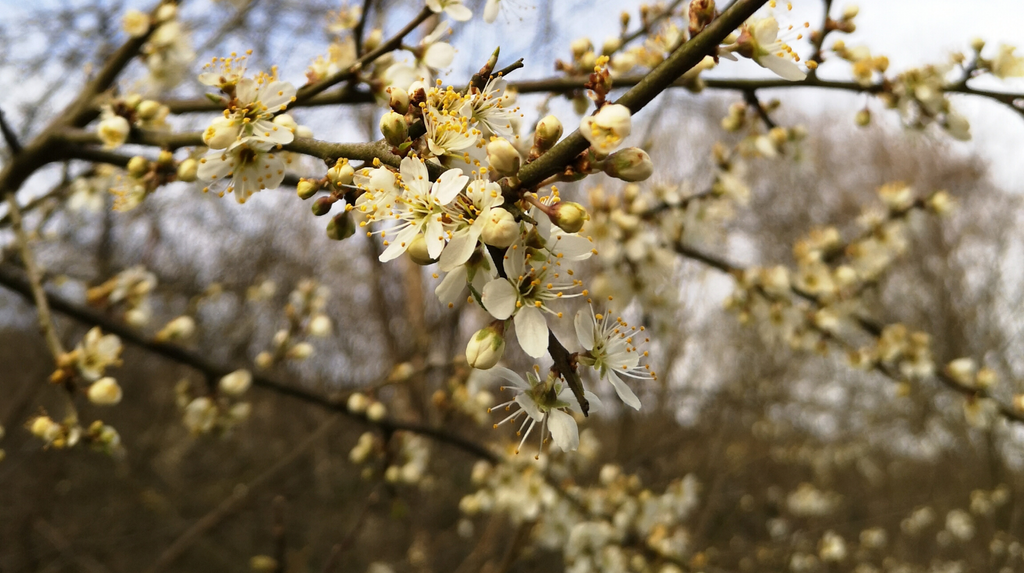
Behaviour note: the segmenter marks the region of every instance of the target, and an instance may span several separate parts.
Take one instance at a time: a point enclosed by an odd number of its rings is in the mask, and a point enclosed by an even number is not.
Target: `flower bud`
[[[326,233],[329,239],[341,241],[354,235],[356,230],[356,225],[354,219],[348,211],[344,211],[332,217],[327,226]]]
[[[278,126],[289,130],[294,133],[298,129],[298,124],[290,114],[281,114],[273,117],[273,123]]]
[[[122,18],[122,29],[131,37],[136,38],[144,35],[149,31],[150,20],[148,15],[136,9],[131,9],[126,11]]]
[[[366,411],[369,404],[369,399],[364,394],[357,392],[350,395],[346,403],[346,406],[349,412],[356,414],[361,414]]]
[[[383,32],[381,28],[374,28],[366,37],[363,43],[364,51],[369,52],[374,50],[383,42]]]
[[[274,361],[273,355],[268,352],[264,351],[259,353],[256,357],[255,362],[256,366],[261,369],[265,369],[269,368],[273,365]]]
[[[311,211],[316,216],[322,216],[328,214],[332,206],[337,200],[334,196],[324,196],[317,199],[312,205]]]
[[[855,121],[858,126],[863,127],[868,126],[871,122],[871,114],[869,110],[865,108],[857,112],[855,117]]]
[[[976,37],[971,40],[970,45],[973,50],[980,53],[983,49],[986,43],[985,40],[979,37]]]
[[[538,121],[534,138],[534,146],[539,153],[543,153],[555,145],[563,134],[563,127],[558,118],[553,115],[549,115]]]
[[[61,430],[61,426],[47,416],[38,416],[30,423],[30,430],[33,435],[48,442],[50,442],[59,437]]]
[[[175,340],[182,340],[190,338],[194,334],[195,328],[195,322],[193,318],[187,315],[183,315],[176,318],[167,323],[156,335],[155,338],[158,342],[163,342]]]
[[[99,123],[97,131],[98,136],[103,143],[105,148],[112,149],[124,144],[128,137],[131,127],[127,119],[118,115],[113,115],[104,119]]]
[[[995,386],[998,381],[998,374],[992,369],[983,366],[978,372],[976,376],[976,385],[978,388],[987,390]]]
[[[177,176],[180,181],[187,182],[193,182],[197,180],[198,162],[192,158],[184,159],[178,166],[177,171]]]
[[[222,377],[219,381],[218,387],[222,393],[233,396],[238,396],[244,393],[251,387],[252,379],[251,373],[247,370],[243,369],[239,369]]]
[[[499,207],[495,207],[490,210],[488,217],[481,232],[481,240],[488,245],[500,248],[506,248],[513,244],[520,236],[520,226],[511,213],[503,208]]]
[[[952,211],[955,205],[954,199],[945,191],[938,191],[928,198],[927,203],[929,208],[938,215],[945,215]]]
[[[174,158],[173,153],[169,150],[161,150],[158,154],[156,161],[157,165],[161,167],[168,168],[174,165]]]
[[[495,138],[487,144],[486,149],[488,162],[490,167],[499,174],[504,176],[515,175],[519,170],[521,163],[521,158],[518,152],[512,144],[503,138]]]
[[[602,155],[610,153],[622,143],[623,139],[631,133],[631,112],[626,106],[619,104],[611,104],[603,107],[594,115],[584,117],[581,122],[580,132],[591,145],[595,152]]]
[[[593,49],[593,45],[588,38],[579,38],[572,41],[570,47],[574,59],[580,59],[585,54]]]
[[[426,240],[422,234],[417,234],[411,241],[406,251],[413,262],[422,266],[426,266],[435,263],[437,259],[432,259],[429,254]]]
[[[622,41],[617,37],[613,36],[606,39],[602,45],[601,53],[604,55],[610,55],[620,49],[622,45]]]
[[[383,403],[379,402],[374,402],[369,405],[366,411],[367,418],[373,421],[380,421],[386,416],[387,410]]]
[[[650,177],[653,171],[653,164],[648,154],[640,148],[631,147],[614,152],[607,159],[604,169],[608,175],[629,182],[644,181]]]
[[[184,409],[183,422],[190,431],[196,434],[209,433],[214,427],[217,420],[217,407],[209,397],[204,396],[193,399]]]
[[[139,103],[136,109],[139,118],[143,120],[151,120],[156,118],[161,115],[163,106],[159,102],[152,100],[144,100]]]
[[[502,323],[498,322],[477,331],[470,339],[466,349],[466,359],[471,367],[483,370],[489,369],[496,365],[503,355],[505,348]]]
[[[689,6],[688,19],[689,17],[689,32],[691,37],[703,30],[714,18],[716,13],[716,8],[714,0],[692,0]]]
[[[958,383],[964,386],[973,386],[976,368],[976,364],[974,360],[970,358],[960,358],[954,360],[947,364],[945,371],[947,375]]]
[[[307,330],[311,336],[324,337],[329,336],[333,328],[329,317],[323,314],[316,314],[310,321]]]
[[[286,357],[290,359],[300,361],[308,358],[314,353],[314,348],[309,342],[301,342],[291,347],[286,353]]]
[[[147,158],[140,156],[134,156],[129,161],[126,167],[127,172],[133,177],[140,178],[144,176],[150,169],[150,163]]]
[[[114,405],[120,402],[122,398],[122,390],[113,377],[104,377],[90,385],[87,392],[88,398],[93,404],[100,405]]]
[[[406,90],[398,87],[392,87],[388,89],[389,99],[389,105],[393,111],[403,115],[408,111],[409,105],[409,95]]]
[[[381,119],[379,127],[389,144],[398,147],[408,139],[408,124],[404,115],[391,111],[385,114]]]
[[[163,4],[156,10],[155,19],[158,22],[166,22],[175,18],[177,14],[177,6],[173,3],[168,2]]]
[[[237,141],[239,136],[239,127],[233,119],[221,117],[212,122],[204,131],[202,137],[204,143],[211,149],[225,149]]]
[[[327,171],[327,177],[331,183],[336,186],[351,185],[355,171],[347,160],[339,159],[337,163]]]
[[[850,20],[854,18],[859,14],[859,8],[856,4],[852,4],[845,7],[842,13],[842,20]]]
[[[299,182],[296,188],[298,197],[304,200],[309,199],[319,191],[320,187],[320,183],[315,180],[302,178]]]
[[[584,207],[578,203],[574,202],[559,202],[552,206],[549,218],[554,224],[567,233],[575,233],[581,230],[587,220],[589,220],[589,215]]]

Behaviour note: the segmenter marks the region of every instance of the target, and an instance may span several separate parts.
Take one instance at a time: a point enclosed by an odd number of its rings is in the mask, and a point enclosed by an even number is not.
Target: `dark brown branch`
[[[1,109],[0,112],[0,131],[6,144],[11,151],[12,156],[19,154],[22,150],[22,146],[18,139],[16,134],[8,122],[4,113]]]
[[[734,4],[698,34],[678,49],[615,102],[627,106],[634,114],[641,109],[714,50],[719,43],[764,4],[767,0],[738,0]],[[562,170],[572,159],[585,150],[589,144],[580,132],[576,130],[535,161],[525,166],[519,173],[521,188],[529,189]]]
[[[549,331],[549,345],[548,350],[554,362],[552,369],[558,372],[568,384],[579,404],[584,417],[589,415],[589,403],[585,396],[581,379],[575,364],[575,357],[569,353],[567,349],[558,341],[553,332]]]
[[[744,100],[753,108],[769,130],[774,129],[776,125],[769,115],[767,111],[763,106],[757,96],[755,90],[751,90],[747,91],[743,91]]]
[[[157,342],[147,339],[135,330],[99,312],[50,293],[45,293],[45,298],[51,309],[86,325],[99,326],[103,331],[117,335],[125,342],[154,354],[194,369],[202,373],[208,378],[218,379],[237,369],[237,367],[210,360],[195,352],[175,345]],[[483,445],[447,432],[442,429],[394,420],[371,421],[364,415],[350,412],[341,401],[331,399],[259,373],[253,373],[253,385],[269,391],[333,411],[364,424],[375,427],[384,432],[407,431],[429,437],[440,442],[449,444],[474,456],[493,462],[499,458]],[[0,264],[0,285],[21,295],[34,304],[31,285],[20,270],[9,264]]]

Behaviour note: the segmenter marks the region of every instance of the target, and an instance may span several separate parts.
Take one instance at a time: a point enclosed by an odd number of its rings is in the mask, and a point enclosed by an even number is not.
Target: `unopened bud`
[[[132,177],[139,178],[143,177],[150,169],[150,163],[147,158],[140,156],[134,156],[129,161],[126,168],[128,172]]]
[[[386,416],[387,410],[383,403],[379,402],[374,402],[367,407],[366,412],[367,418],[373,421],[380,421]]]
[[[244,393],[251,387],[252,381],[252,375],[248,370],[240,369],[226,375],[219,380],[218,387],[222,393],[233,396],[238,396]]]
[[[319,191],[320,187],[320,183],[315,180],[302,178],[299,182],[296,188],[298,197],[304,200],[309,199]]]
[[[292,132],[295,133],[298,127],[297,123],[291,115],[287,114],[281,114],[273,117],[273,123],[278,126],[287,129]]]
[[[310,335],[320,337],[325,337],[331,334],[332,328],[332,324],[330,319],[327,315],[321,314],[316,314],[310,321],[307,329]]]
[[[578,203],[574,202],[560,202],[551,206],[551,211],[549,217],[554,224],[567,233],[575,233],[581,230],[587,220],[589,220],[589,215],[584,207]]]
[[[300,361],[309,358],[314,352],[314,348],[309,342],[301,342],[291,347],[286,353],[286,357],[290,359]]]
[[[986,44],[985,40],[979,37],[971,39],[970,45],[972,49],[976,52],[981,52]]]
[[[405,142],[408,137],[408,123],[403,115],[390,110],[381,118],[379,126],[381,131],[388,143],[396,147]]]
[[[604,170],[608,175],[629,182],[636,182],[643,181],[649,178],[653,171],[653,164],[648,154],[640,148],[631,147],[614,152],[607,158]]]
[[[570,47],[574,59],[580,59],[585,54],[593,49],[592,44],[588,38],[580,38],[571,42]]]
[[[328,214],[332,206],[337,200],[334,196],[324,196],[317,199],[312,205],[312,213],[316,216],[322,216]]]
[[[556,144],[562,135],[563,131],[563,126],[559,119],[553,115],[549,115],[538,121],[534,138],[534,147],[541,153],[545,152]]]
[[[88,398],[93,404],[100,405],[114,405],[120,402],[122,398],[122,390],[113,377],[104,377],[90,385],[87,392]]]
[[[495,138],[487,144],[486,149],[488,162],[490,167],[499,174],[504,176],[515,175],[519,170],[521,163],[521,158],[518,152],[512,144],[503,138]]]
[[[118,115],[113,115],[102,120],[98,126],[97,133],[105,148],[112,149],[124,144],[128,137],[131,127],[127,119]]]
[[[858,111],[855,117],[855,121],[858,126],[863,127],[868,126],[871,122],[871,114],[869,110],[865,108]]]
[[[995,371],[987,367],[983,367],[978,372],[976,378],[976,386],[981,389],[989,389],[996,385],[998,381],[998,376]]]
[[[408,110],[409,106],[409,95],[406,90],[398,87],[392,87],[388,89],[389,97],[389,105],[394,112],[404,115]]]
[[[603,55],[610,55],[620,49],[622,45],[622,41],[617,37],[613,36],[606,39],[603,44],[601,51]]]
[[[151,120],[157,118],[162,112],[163,105],[158,102],[153,100],[144,100],[139,103],[136,109],[139,118],[143,120]]]
[[[496,365],[503,355],[505,348],[502,323],[498,322],[482,329],[475,333],[470,339],[466,349],[466,355],[467,361],[471,367],[483,370],[489,369]]]
[[[48,442],[50,442],[59,437],[61,430],[61,426],[47,416],[38,416],[30,423],[30,430],[33,435]]]
[[[520,226],[511,213],[503,208],[497,207],[491,209],[480,235],[482,241],[488,245],[500,248],[506,248],[513,244],[520,236]]]
[[[167,323],[156,335],[155,339],[160,342],[164,342],[178,340],[184,340],[189,338],[194,334],[195,328],[195,322],[193,318],[187,315],[183,315],[176,318]]]
[[[422,266],[426,266],[435,263],[436,259],[431,258],[428,251],[428,247],[425,239],[422,234],[417,234],[411,241],[406,251],[413,262]]]
[[[166,22],[175,18],[177,14],[177,7],[174,3],[166,2],[158,8],[155,14],[155,20],[158,22]]]
[[[928,200],[928,207],[934,212],[939,215],[945,215],[952,211],[955,205],[954,199],[945,191],[940,191],[933,194]]]
[[[373,51],[380,45],[383,40],[383,32],[381,28],[373,28],[367,36],[363,43],[363,47],[365,52]]]
[[[157,164],[162,167],[169,167],[174,165],[174,159],[173,152],[166,150],[161,150],[158,154],[156,161]]]
[[[946,374],[958,383],[964,386],[973,386],[976,368],[976,364],[974,360],[970,358],[959,358],[948,363],[945,370]]]
[[[716,13],[716,9],[714,0],[692,0],[689,6],[689,32],[691,37],[703,30],[714,18]]]
[[[352,183],[353,177],[355,172],[351,165],[346,160],[340,159],[333,167],[328,170],[327,175],[330,182],[336,186],[349,185]]]
[[[187,182],[193,182],[197,180],[198,163],[194,158],[189,158],[184,160],[178,165],[177,176],[180,181]]]
[[[261,369],[265,369],[269,368],[273,366],[274,360],[273,355],[269,352],[264,351],[259,353],[256,357],[255,362],[256,366]]]
[[[859,14],[859,8],[856,4],[852,4],[845,7],[842,13],[842,20],[850,20],[854,18]]]
[[[327,226],[326,231],[328,238],[339,241],[353,236],[356,230],[356,225],[354,219],[348,211],[344,211],[332,217]]]
[[[349,412],[356,414],[361,414],[366,411],[369,404],[369,400],[363,393],[355,392],[349,396],[346,405]]]

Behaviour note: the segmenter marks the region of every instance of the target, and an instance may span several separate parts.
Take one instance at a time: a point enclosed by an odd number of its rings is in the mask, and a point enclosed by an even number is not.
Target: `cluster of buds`
[[[175,388],[177,406],[182,410],[183,422],[187,429],[194,435],[217,434],[224,434],[251,415],[251,404],[240,399],[252,385],[252,374],[247,370],[237,370],[220,378],[214,391],[210,394],[196,396],[188,380],[181,380]]]
[[[889,66],[889,59],[883,55],[872,55],[867,46],[847,47],[843,40],[838,40],[833,45],[832,49],[838,57],[852,64],[852,71],[855,81],[864,86],[868,86],[874,83],[876,75],[883,77]]]
[[[169,128],[166,119],[170,112],[169,108],[155,100],[145,99],[140,95],[132,94],[123,98],[117,98],[101,106],[100,120],[97,126],[97,134],[106,149],[113,149],[123,145],[127,140],[133,127],[151,131],[163,131]]]
[[[74,417],[69,417],[63,422],[59,423],[43,413],[29,420],[27,427],[34,436],[44,442],[46,447],[59,449],[72,448],[84,443],[93,449],[111,455],[123,455],[123,448],[120,437],[116,429],[98,420],[90,424],[88,428],[83,428]]]
[[[139,327],[148,324],[152,316],[151,307],[149,297],[157,285],[157,277],[142,266],[135,266],[124,270],[102,284],[89,288],[86,293],[86,300],[90,305],[106,309],[115,309],[123,314],[125,321],[134,326]]]
[[[260,368],[269,368],[283,360],[304,360],[313,354],[314,348],[312,344],[304,339],[308,337],[324,338],[332,333],[332,322],[324,311],[328,294],[327,288],[310,279],[303,279],[290,294],[284,310],[288,323],[288,327],[280,330],[274,335],[271,350],[261,352],[256,358],[256,365]]]
[[[968,120],[954,110],[946,94],[947,76],[953,68],[952,62],[941,65],[916,68],[905,71],[890,82],[891,89],[883,92],[878,96],[886,106],[899,112],[906,126],[916,129],[922,129],[933,124],[938,125],[956,139],[964,141],[970,139],[970,126]]]
[[[318,180],[302,178],[297,186],[297,195],[304,200],[310,199],[323,189],[329,193],[316,199],[312,204],[311,209],[314,215],[319,217],[329,214],[334,204],[348,197],[348,206],[352,203],[358,194],[358,189],[352,185],[355,171],[346,159],[338,159],[334,166],[330,168],[324,178]],[[331,217],[326,230],[327,236],[333,240],[343,240],[355,234],[356,226],[354,220],[347,208]]]
[[[114,334],[103,335],[99,327],[94,327],[85,336],[75,349],[61,356],[58,360],[57,368],[50,378],[51,382],[64,385],[70,389],[76,388],[78,384],[88,384],[87,395],[91,402],[98,405],[115,405],[122,399],[122,391],[114,378],[104,375],[107,368],[120,365],[122,346],[120,339]]]
[[[387,415],[387,407],[381,402],[373,399],[360,392],[355,392],[349,396],[346,402],[346,407],[349,412],[357,415],[366,417],[368,420],[376,422],[383,420]]]
[[[977,389],[987,391],[994,387],[998,382],[998,374],[992,369],[987,367],[983,367],[979,369],[977,363],[972,358],[958,358],[948,363],[943,370],[944,374],[963,387]]]

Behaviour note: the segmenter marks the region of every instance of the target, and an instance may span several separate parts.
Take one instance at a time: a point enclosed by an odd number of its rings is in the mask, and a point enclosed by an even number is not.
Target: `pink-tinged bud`
[[[247,370],[241,369],[230,373],[221,378],[218,384],[219,389],[222,393],[233,396],[238,396],[244,393],[251,387],[252,381],[252,374]]]
[[[326,231],[328,238],[340,241],[348,238],[354,235],[356,230],[356,225],[354,219],[347,210],[332,217],[327,226]]]
[[[549,217],[553,224],[554,224],[567,233],[575,233],[581,230],[587,220],[589,220],[589,215],[584,207],[578,203],[574,202],[560,202],[551,206]]]
[[[312,213],[316,216],[322,216],[328,214],[332,206],[337,200],[334,196],[325,196],[317,199],[312,206]]]
[[[653,171],[653,164],[648,154],[640,148],[631,147],[615,152],[608,157],[605,164],[605,172],[611,176],[629,182],[636,182],[643,181],[649,178]]]
[[[143,177],[150,170],[150,164],[149,160],[141,156],[134,156],[129,161],[126,168],[127,171],[132,177],[139,178]]]
[[[354,170],[350,164],[345,160],[341,159],[333,167],[328,170],[327,177],[330,182],[336,186],[349,185],[353,182]]]
[[[178,166],[177,171],[177,176],[180,181],[187,182],[193,182],[197,180],[198,165],[198,161],[192,158],[184,159]]]
[[[406,251],[413,262],[422,266],[427,266],[438,261],[430,257],[426,241],[422,234],[417,234],[411,241]]]
[[[114,405],[120,402],[123,394],[121,389],[114,378],[110,377],[104,377],[91,384],[87,392],[90,402],[97,405]]]
[[[716,9],[714,0],[692,0],[689,6],[689,32],[691,37],[703,30],[714,18],[716,14]]]
[[[511,213],[503,208],[497,207],[491,209],[480,235],[482,241],[488,245],[500,248],[506,248],[512,245],[520,236],[520,226]]]
[[[408,136],[408,123],[403,115],[390,110],[381,118],[379,126],[381,131],[388,143],[395,147],[399,146],[407,140]]]
[[[476,332],[470,339],[466,349],[466,355],[467,361],[471,367],[483,370],[489,369],[496,365],[502,357],[505,349],[505,342],[503,334],[503,326],[501,322],[497,322]]]
[[[521,158],[518,152],[512,144],[503,138],[495,138],[487,144],[486,149],[487,157],[490,168],[503,176],[507,176],[514,175],[518,172],[521,165]]]
[[[303,200],[309,199],[318,192],[320,188],[320,184],[318,181],[304,178],[300,180],[297,186],[297,196]]]
[[[563,134],[563,128],[562,124],[558,118],[552,115],[548,115],[538,122],[534,138],[534,146],[538,153],[543,153],[555,145]]]
[[[393,111],[404,115],[408,111],[410,100],[408,92],[404,89],[397,87],[392,87],[388,89],[389,99],[389,105]]]

